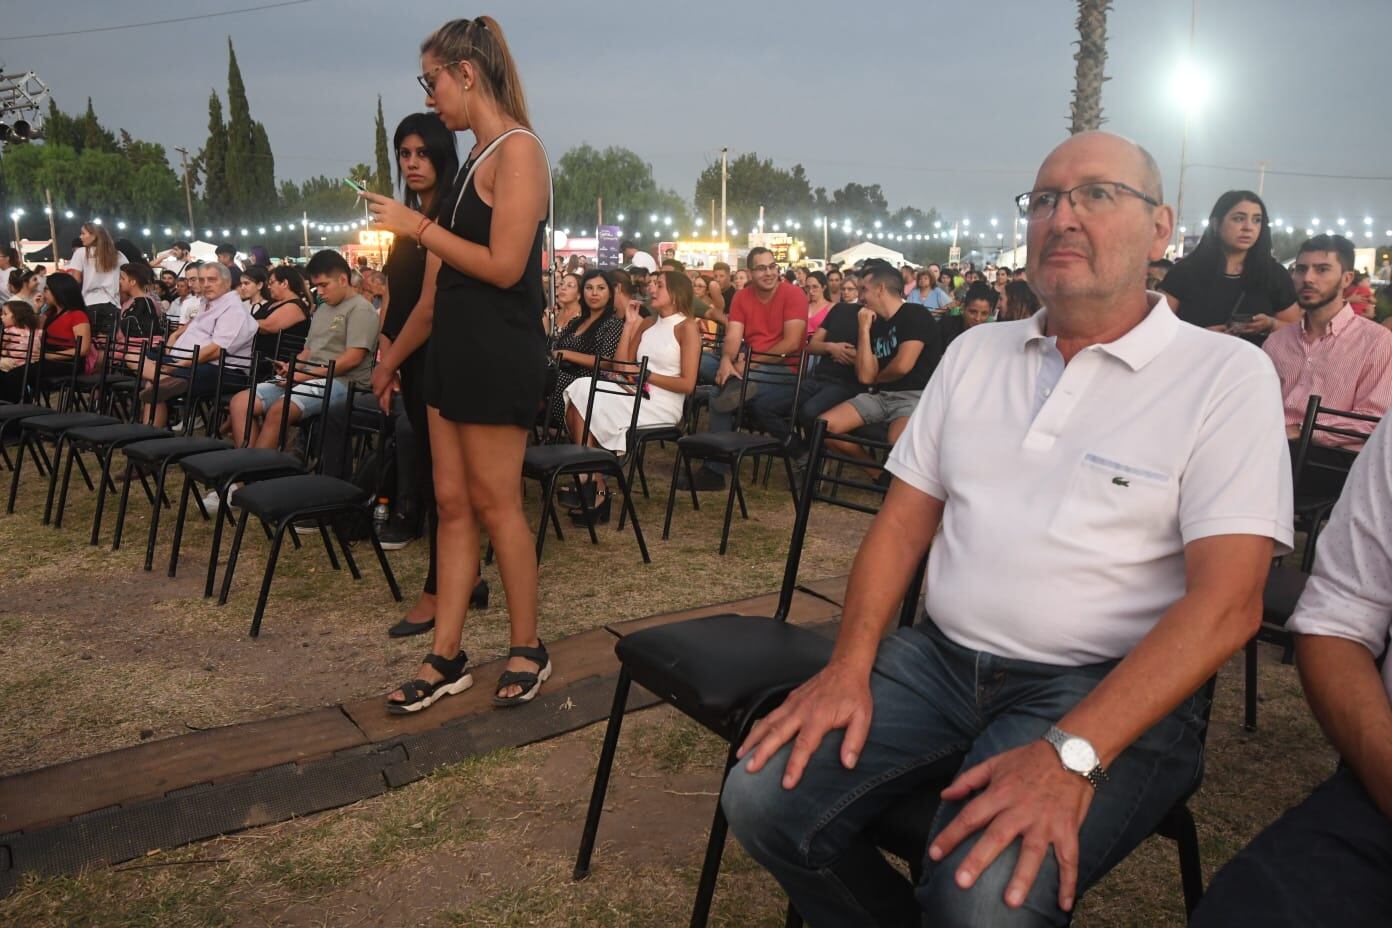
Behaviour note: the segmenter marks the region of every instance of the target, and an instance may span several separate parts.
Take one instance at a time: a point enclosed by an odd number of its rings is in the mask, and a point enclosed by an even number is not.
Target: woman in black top
[[[297,268],[282,266],[268,271],[258,266],[254,266],[243,272],[244,280],[258,274],[266,274],[265,288],[270,298],[252,310],[259,329],[254,341],[254,349],[261,357],[263,366],[277,359],[285,360],[299,352],[308,333],[313,300],[303,276]]]
[[[516,705],[533,699],[552,669],[537,632],[537,566],[533,536],[523,508],[521,470],[528,432],[543,404],[546,380],[542,258],[551,177],[545,154],[530,125],[520,79],[500,28],[491,17],[447,22],[423,42],[420,79],[430,105],[452,131],[470,130],[477,141],[436,222],[386,196],[365,194],[375,221],[398,236],[413,235],[430,253],[426,275],[439,267],[432,312],[413,312],[385,362],[395,368],[428,337],[425,379],[439,524],[439,570],[436,619],[432,648],[415,678],[388,696],[389,712],[414,712],[473,685],[460,640],[469,597],[479,574],[481,527],[494,545],[509,606],[511,649],[494,697],[496,705]]]
[[[592,374],[595,357],[614,359],[623,330],[623,321],[614,311],[613,287],[606,273],[592,268],[583,275],[580,287],[582,312],[559,331],[553,350],[559,368],[554,389],[550,399],[550,423],[559,427],[565,423],[565,389],[577,379]]]
[[[1231,190],[1222,195],[1214,205],[1206,230],[1197,246],[1168,272],[1159,287],[1182,320],[1217,331],[1233,331],[1239,334],[1262,334],[1301,318],[1289,272],[1273,257],[1269,215],[1261,198],[1251,191]]]
[[[404,619],[388,631],[398,637],[433,630],[437,608],[437,554],[438,516],[436,511],[428,416],[425,397],[426,345],[408,346],[402,336],[409,319],[417,312],[429,312],[422,305],[434,299],[434,279],[427,276],[427,250],[413,237],[397,237],[384,266],[388,297],[379,338],[383,361],[374,373],[374,385],[384,378],[389,384],[383,410],[392,415],[390,394],[399,388],[414,438],[418,502],[427,524],[429,565],[422,592]],[[405,204],[435,219],[459,166],[454,136],[434,112],[408,115],[397,127],[394,138],[399,182],[404,189]],[[389,363],[394,342],[411,351],[400,362]]]

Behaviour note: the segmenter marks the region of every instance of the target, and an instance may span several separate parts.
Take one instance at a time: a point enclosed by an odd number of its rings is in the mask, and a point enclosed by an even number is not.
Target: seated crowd
[[[1267,568],[1294,545],[1291,460],[1311,395],[1330,408],[1381,417],[1392,402],[1392,333],[1369,317],[1349,241],[1333,234],[1304,241],[1289,271],[1271,257],[1267,210],[1255,193],[1234,190],[1218,200],[1201,245],[1172,267],[1163,257],[1175,225],[1153,157],[1128,139],[1085,132],[1054,149],[1017,205],[1028,224],[1028,268],[912,267],[871,260],[854,269],[783,269],[769,248],[751,248],[742,269],[691,270],[624,245],[624,269],[577,269],[560,277],[547,318],[554,380],[539,428],[624,455],[636,406],[638,427],[682,424],[698,396],[708,403],[710,432],[752,428],[777,436],[796,457],[818,419],[833,433],[876,433],[895,445],[886,462],[864,461],[889,494],[855,558],[832,662],[753,728],[721,796],[733,832],[811,924],[938,925],[1066,925],[1077,899],[1142,841],[1202,777],[1205,684],[1257,631]],[[168,346],[139,367],[142,394],[162,426],[174,397],[234,386],[225,427],[237,446],[274,448],[285,426],[341,412],[353,384],[369,405],[391,277],[320,250],[303,268],[238,263],[230,243],[199,264],[182,241],[147,264],[136,248],[87,223],[69,272],[10,271],[4,304],[0,399],[18,403],[28,367],[58,374],[95,365],[96,337]],[[1374,924],[1384,920],[1381,884],[1392,854],[1392,674],[1377,665],[1391,627],[1392,437],[1361,420],[1331,418],[1359,435],[1319,438],[1312,455],[1353,467],[1350,479],[1325,488],[1338,500],[1306,593],[1291,622],[1307,696],[1345,766],[1221,870],[1194,921],[1199,925]],[[948,755],[962,760],[937,812],[920,885],[911,888],[865,837],[868,824],[902,797],[929,787],[924,772]],[[926,557],[925,616],[914,626],[887,634],[917,565]],[[609,488],[595,476],[566,498],[573,519],[608,520]],[[606,361],[648,361],[645,390],[593,393],[593,375],[628,383]],[[707,462],[691,477],[695,492],[726,487],[723,465]],[[429,631],[424,615],[406,620],[393,635]],[[387,390],[384,401],[404,429],[411,418]],[[294,364],[335,365],[332,383],[317,369],[289,372]],[[1001,576],[1001,551],[1029,551]],[[397,467],[406,495],[420,469]]]

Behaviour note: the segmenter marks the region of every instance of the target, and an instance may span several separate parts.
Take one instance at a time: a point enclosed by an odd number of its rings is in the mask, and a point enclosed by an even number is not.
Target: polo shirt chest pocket
[[[1075,468],[1067,490],[1060,500],[1050,526],[1050,535],[1078,546],[1114,555],[1121,560],[1142,559],[1166,553],[1178,532],[1178,488],[1174,477],[1161,469],[1134,462],[1124,462],[1099,454],[1085,453]]]

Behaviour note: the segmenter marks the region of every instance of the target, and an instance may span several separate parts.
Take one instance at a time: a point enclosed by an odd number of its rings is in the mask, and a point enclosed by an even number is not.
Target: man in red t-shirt
[[[736,293],[730,305],[721,361],[715,379],[720,391],[711,401],[710,430],[714,433],[733,429],[733,413],[738,406],[741,372],[736,363],[741,344],[747,342],[754,352],[800,356],[806,340],[808,305],[807,296],[800,288],[781,279],[775,257],[769,249],[758,246],[749,252],[746,261],[751,283]],[[761,381],[746,399],[748,417],[773,432],[786,431],[787,424],[776,416],[760,414],[774,408],[786,408],[795,388],[798,359],[791,359],[789,364],[761,365]],[[723,490],[728,468],[720,464],[706,463],[694,474],[696,490]],[[787,383],[766,383],[765,376],[771,373]]]

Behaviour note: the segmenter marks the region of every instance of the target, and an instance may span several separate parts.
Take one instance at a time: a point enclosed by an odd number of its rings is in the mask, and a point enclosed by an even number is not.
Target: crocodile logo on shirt
[[[1128,479],[1118,476],[1112,478],[1111,484],[1122,487],[1129,487],[1130,483]]]

